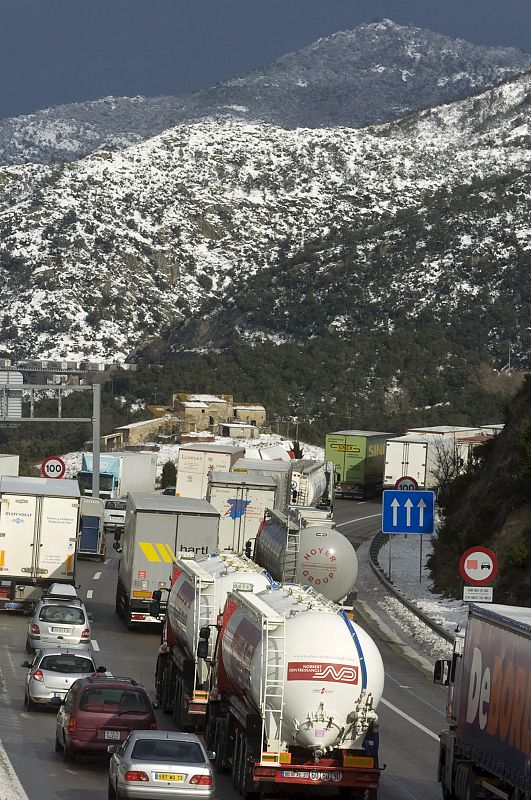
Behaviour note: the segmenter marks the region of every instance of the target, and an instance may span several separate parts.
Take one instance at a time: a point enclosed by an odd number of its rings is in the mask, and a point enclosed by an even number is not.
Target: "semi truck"
[[[39,598],[43,589],[53,583],[75,584],[80,507],[80,493],[78,483],[74,480],[1,476],[0,481],[0,610],[24,610],[30,608]]]
[[[155,682],[157,697],[163,712],[173,714],[174,721],[179,728],[193,727],[197,731],[204,732],[205,728],[207,706],[209,670],[205,661],[198,657],[197,652],[201,630],[215,629],[219,615],[223,609],[228,591],[242,584],[257,592],[267,588],[271,583],[271,579],[266,572],[246,557],[232,553],[219,553],[193,561],[189,558],[177,559],[174,566],[173,583],[167,602],[160,649],[157,660]],[[158,591],[155,596],[152,615],[160,615],[162,592]],[[209,656],[213,655],[213,636],[209,640]]]
[[[293,463],[290,504],[305,507],[317,505],[322,501],[327,505],[331,503],[333,496],[333,466],[322,461],[316,461],[308,459],[295,459]]]
[[[276,510],[269,510],[261,526],[254,545],[253,559],[270,573],[274,579],[281,582],[296,583],[310,586],[333,602],[344,600],[354,588],[358,570],[358,562],[355,549],[345,536],[337,530],[331,514],[311,508],[290,508],[286,514]]]
[[[390,433],[358,430],[344,430],[327,434],[325,442],[325,459],[333,463],[336,476],[335,495],[343,498],[360,499],[373,497],[381,491],[383,486],[386,441],[394,435]]]
[[[250,477],[269,477],[274,479],[277,488],[275,495],[275,508],[285,511],[291,502],[292,498],[293,464],[293,460],[285,461],[262,460],[256,459],[241,458],[236,461],[231,470],[236,474],[243,474]]]
[[[125,452],[101,453],[100,460],[100,496],[103,500],[118,498],[124,496],[129,492],[149,492],[155,490],[157,461],[157,454],[149,453]],[[93,453],[83,453],[81,469],[78,473],[77,477],[85,495],[92,495],[93,461]]]
[[[211,472],[209,478],[206,498],[220,514],[218,551],[232,550],[237,553],[243,553],[248,540],[255,539],[267,509],[275,506],[276,482],[271,478],[231,472]]]
[[[128,629],[147,623],[159,623],[159,618],[151,616],[149,608],[154,591],[171,587],[174,561],[185,552],[195,557],[217,551],[219,514],[211,504],[203,500],[165,495],[132,492],[128,494],[123,538],[120,543],[121,532],[116,533],[114,547],[121,555],[118,573],[115,610]]]
[[[80,503],[80,531],[78,545],[78,552],[79,556],[83,556],[94,557],[102,561],[105,559],[105,534],[103,522],[104,512],[104,501],[98,498],[94,498],[89,496],[82,496]]]
[[[384,489],[392,489],[399,479],[407,477],[412,479],[417,485],[419,489],[429,489],[436,488],[439,484],[439,454],[443,448],[453,447],[453,440],[438,437],[434,438],[427,435],[408,434],[387,440],[385,454]]]
[[[176,495],[204,499],[207,493],[209,474],[213,471],[227,472],[231,470],[235,462],[244,456],[245,448],[238,446],[215,444],[188,444],[179,448],[176,483]]]
[[[446,713],[448,728],[441,732],[437,777],[441,785],[443,800],[472,800],[476,799],[531,800],[531,609],[497,604],[470,604],[466,632],[456,637],[452,659],[436,661],[434,673],[434,683],[449,686]]]
[[[371,637],[340,608],[308,588],[276,585],[257,594],[243,586],[230,591],[217,627],[216,642],[211,646],[211,627],[199,631],[198,653],[212,663],[207,705],[206,745],[214,750],[217,770],[231,772],[234,787],[245,798],[295,790],[322,797],[334,790],[344,796],[374,799],[377,795],[380,772],[378,761],[378,718],[376,710],[383,692],[384,670],[380,654]]]

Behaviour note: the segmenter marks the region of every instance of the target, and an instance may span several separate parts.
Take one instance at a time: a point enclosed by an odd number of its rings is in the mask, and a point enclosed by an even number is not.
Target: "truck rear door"
[[[71,498],[41,497],[41,521],[38,539],[38,551],[36,572],[38,577],[51,578],[59,580],[73,579],[75,572],[76,548],[79,517],[79,501]]]
[[[169,587],[171,582],[172,566],[175,559],[176,523],[177,518],[175,514],[138,511],[136,517],[136,525],[135,548],[133,558],[130,594],[132,600],[150,600],[154,590],[158,589],[162,586]]]
[[[35,577],[34,551],[36,520],[37,497],[11,494],[4,494],[0,506],[0,577],[8,577],[31,578]]]

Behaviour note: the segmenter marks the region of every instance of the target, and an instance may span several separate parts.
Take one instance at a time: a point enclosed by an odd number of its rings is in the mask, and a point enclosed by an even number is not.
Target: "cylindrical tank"
[[[284,621],[284,629],[275,639],[275,630],[269,621],[268,648],[276,650],[273,658],[262,644],[264,626],[260,623],[260,615],[238,603],[226,621],[221,638],[220,655],[225,672],[236,692],[255,707],[259,709],[265,685],[264,671],[270,684],[274,680],[274,656],[283,675],[283,710],[281,738],[288,746],[297,745],[314,750],[325,750],[336,747],[354,749],[360,746],[370,724],[377,719],[375,712],[382,695],[384,682],[384,669],[380,653],[370,636],[337,607],[325,601],[310,590],[299,587],[276,586],[256,596]],[[265,707],[278,711],[280,704],[279,697],[271,696]]]
[[[351,543],[335,528],[332,520],[327,520],[324,515],[320,520],[318,511],[308,512],[302,510],[295,515],[288,517],[273,510],[259,532],[255,543],[254,560],[268,571],[275,580],[281,582],[286,581],[311,586],[333,602],[338,602],[347,596],[354,586],[358,571],[358,562],[356,553]]]
[[[195,654],[200,626],[214,625],[224,606],[228,592],[233,590],[236,583],[251,584],[255,593],[263,590],[271,584],[270,576],[252,561],[244,556],[223,553],[209,555],[195,563],[214,580],[209,589],[197,579],[197,572],[193,570],[193,565],[189,566],[186,560],[176,560],[175,580],[168,599],[167,612],[168,621],[175,639],[191,654]],[[200,609],[197,605],[200,598]]]
[[[292,492],[291,502],[295,505],[300,505],[311,506],[318,502],[326,491],[327,485],[327,478],[324,467],[325,467],[325,462],[316,462],[308,460],[294,460],[291,486]]]

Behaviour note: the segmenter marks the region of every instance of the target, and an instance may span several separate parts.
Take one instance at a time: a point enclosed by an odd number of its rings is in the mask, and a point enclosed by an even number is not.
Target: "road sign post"
[[[393,490],[387,490],[383,492],[382,513],[382,533],[387,534],[420,534],[419,571],[419,582],[422,582],[422,535],[432,534],[434,529],[435,495],[434,491],[418,491],[399,488]],[[389,577],[391,574],[391,559],[392,537],[391,535],[389,554]],[[400,479],[410,481],[410,478]]]
[[[464,587],[463,596],[464,601],[492,602],[492,588],[489,592],[487,587],[493,582],[498,572],[498,561],[494,552],[487,548],[479,546],[467,549],[461,556],[459,562],[459,570],[462,580],[469,585]]]

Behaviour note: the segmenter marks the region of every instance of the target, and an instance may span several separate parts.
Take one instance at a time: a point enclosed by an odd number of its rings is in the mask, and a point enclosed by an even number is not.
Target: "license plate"
[[[310,773],[301,771],[289,770],[291,771],[281,771],[281,776],[289,778],[310,779]]]
[[[120,731],[108,730],[107,729],[104,733],[104,738],[107,740],[120,740]]]
[[[182,774],[160,773],[154,773],[154,780],[159,781],[166,781],[183,782],[186,777]]]
[[[55,633],[66,633],[70,632],[70,629],[65,627],[52,627],[50,630]]]

